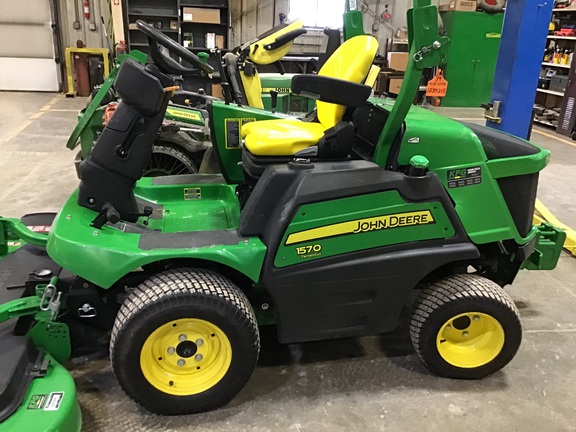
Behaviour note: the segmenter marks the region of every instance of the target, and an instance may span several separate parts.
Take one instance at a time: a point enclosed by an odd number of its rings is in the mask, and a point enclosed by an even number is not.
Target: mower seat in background
[[[346,129],[346,125],[342,122],[347,106],[327,102],[317,101],[317,108],[318,123],[311,123],[293,119],[266,120],[248,123],[242,127],[241,133],[245,140],[244,146],[253,156],[293,156],[297,153],[316,145],[325,137],[327,131],[336,128],[339,132]],[[365,82],[378,48],[377,40],[373,37],[364,35],[355,37],[342,44],[326,62],[317,75],[359,84]],[[334,92],[338,92],[339,88],[334,88]],[[336,147],[342,147],[342,143]]]
[[[228,53],[223,56],[224,71],[227,81],[230,85],[234,102],[256,108],[263,109],[261,81],[257,69],[257,65],[269,65],[280,61],[292,48],[294,38],[305,33],[302,20],[297,20],[291,23],[282,24],[273,28],[241,46],[238,53]]]

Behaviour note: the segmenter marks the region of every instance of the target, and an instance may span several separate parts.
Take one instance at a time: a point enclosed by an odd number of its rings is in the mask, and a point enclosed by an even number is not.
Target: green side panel
[[[156,261],[180,258],[196,259],[219,263],[232,268],[254,280],[258,280],[266,248],[258,238],[244,238],[238,244],[228,245],[215,244],[203,247],[174,249],[170,248],[144,250],[139,247],[140,234],[125,232],[125,225],[105,226],[101,231],[90,226],[91,222],[96,216],[95,212],[77,205],[77,190],[67,201],[53,224],[47,247],[48,253],[54,261],[73,273],[90,281],[103,288],[108,288],[126,274],[142,266]],[[152,185],[154,178],[142,178],[137,185],[134,194],[142,199],[162,205],[164,209],[147,220],[149,227],[167,233],[224,230],[236,228],[240,210],[234,186],[223,184],[171,185]]]
[[[409,58],[401,87],[400,93],[381,132],[374,154],[373,161],[383,167],[387,165],[391,144],[396,140],[402,129],[402,125],[412,106],[418,91],[424,69],[437,66],[444,62],[448,61],[449,56],[448,47],[450,41],[447,37],[438,35],[438,14],[437,7],[430,4],[430,0],[413,0],[414,8],[407,10],[407,24],[409,40]],[[421,47],[429,47],[436,45],[436,49],[422,51]]]
[[[54,357],[58,361],[64,363],[70,358],[71,352],[71,346],[69,330],[68,326],[64,323],[54,322],[48,319],[42,319],[38,320],[38,315],[36,318],[38,321],[28,333],[28,335],[37,347],[42,347]]]
[[[438,202],[412,203],[405,202],[396,190],[317,203],[308,204],[301,207],[287,229],[275,259],[275,266],[284,267],[307,261],[316,260],[336,255],[383,246],[433,239],[449,238],[454,236],[455,232],[442,206]],[[418,214],[418,220],[413,216]]]
[[[445,77],[449,84],[446,95],[442,100],[442,106],[451,107],[478,107],[483,103],[489,103],[498,54],[504,14],[489,14],[482,12],[447,12],[442,14],[447,35],[450,39],[450,59],[445,71]]]
[[[292,78],[297,74],[284,74],[284,75],[268,73],[263,73],[259,75],[261,81],[262,91],[264,93],[268,93],[272,90],[276,91],[280,94],[285,93],[291,93],[291,84]]]
[[[71,376],[65,368],[48,355],[49,363],[47,373],[44,377],[34,379],[27,393],[23,403],[10,417],[0,424],[0,432],[41,432],[45,431],[72,432],[80,432],[82,423],[82,415],[78,404],[75,385]]]
[[[260,74],[262,86],[262,98],[265,110],[271,110],[271,100],[269,94],[271,90],[278,92],[278,101],[276,111],[296,116],[302,116],[314,110],[315,106],[315,101],[306,97],[295,95],[291,93],[291,85],[292,77],[296,74],[287,74],[283,75],[275,74]]]
[[[227,104],[223,101],[213,100],[212,107],[213,112],[211,129],[213,138],[213,144],[217,146],[220,157],[222,168],[229,183],[239,183],[244,181],[243,169],[240,165],[242,152],[242,140],[240,134],[240,127],[247,122],[280,118],[286,118],[287,116],[280,113],[275,113],[255,108],[239,106],[234,104]]]
[[[277,112],[286,113],[289,111],[290,103],[290,95],[287,93],[277,95],[277,103],[276,110]],[[270,94],[262,93],[262,100],[265,110],[272,111],[272,103]]]
[[[343,18],[344,23],[343,30],[344,42],[356,36],[365,34],[364,30],[363,21],[363,13],[359,10],[350,10],[352,11],[345,12]]]
[[[457,203],[456,210],[471,240],[477,244],[493,242],[508,239],[514,239],[521,245],[535,234],[534,230],[525,238],[520,237],[497,182],[497,178],[538,172],[545,167],[549,159],[549,151],[540,148],[540,152],[534,155],[502,159],[488,161],[479,138],[466,126],[428,110],[412,106],[405,120],[406,131],[402,139],[401,148],[398,159],[400,164],[408,166],[412,157],[418,155],[425,156],[430,162],[429,169],[437,173],[453,200]],[[479,179],[464,187],[451,187],[451,181],[457,180],[458,170],[479,168]],[[383,108],[390,111],[393,105],[392,101],[373,99],[370,101]],[[390,144],[386,143],[385,150],[389,154]]]
[[[191,108],[185,108],[177,107],[169,105],[166,111],[165,118],[171,120],[178,121],[201,126],[205,126],[205,120],[204,115],[202,111]]]

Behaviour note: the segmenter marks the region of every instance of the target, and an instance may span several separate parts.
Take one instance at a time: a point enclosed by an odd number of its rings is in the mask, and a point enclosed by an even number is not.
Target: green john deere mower
[[[393,331],[412,292],[419,290],[412,312],[410,335],[416,353],[431,372],[445,377],[469,379],[483,378],[510,363],[521,343],[522,331],[517,309],[502,287],[512,283],[520,269],[554,269],[560,255],[565,233],[548,224],[531,225],[539,173],[548,163],[549,152],[520,139],[483,127],[458,123],[411,105],[423,69],[446,61],[448,39],[437,35],[437,9],[427,0],[416,0],[408,14],[410,59],[399,100],[369,99],[370,87],[363,84],[378,47],[375,38],[361,35],[348,39],[328,60],[316,76],[294,76],[291,91],[317,98],[317,115],[303,120],[290,118],[270,119],[267,111],[214,100],[207,105],[215,146],[224,176],[196,175],[141,178],[157,132],[165,115],[177,71],[154,50],[154,63],[147,66],[126,58],[114,84],[122,100],[90,154],[79,166],[80,185],[56,215],[32,215],[20,220],[0,218],[0,266],[1,320],[3,327],[4,346],[12,347],[1,354],[0,389],[2,430],[14,430],[12,424],[40,425],[35,416],[59,415],[60,430],[78,430],[79,415],[70,378],[60,366],[70,354],[111,333],[109,347],[112,368],[125,393],[154,414],[183,414],[210,410],[228,403],[248,382],[258,358],[260,325],[275,324],[280,342],[293,343]],[[140,21],[152,41],[201,69],[200,59]],[[51,226],[49,234],[34,232],[25,226]]]
[[[300,19],[277,26],[223,55],[219,49],[211,50],[219,67],[218,71],[225,102],[262,109],[266,106],[273,118],[276,111],[286,113],[289,109],[293,113],[306,114],[314,109],[314,101],[302,96],[289,94],[289,89],[292,75],[286,74],[280,61],[290,50],[295,39],[306,32]],[[212,155],[208,113],[206,109],[208,101],[216,99],[202,91],[196,92],[180,89],[175,91],[165,114],[165,121],[158,133],[148,162],[144,170],[144,176],[158,176],[217,171]],[[144,53],[136,50],[119,57],[103,85],[95,89],[88,106],[79,113],[78,123],[68,140],[67,147],[73,150],[80,146],[77,164],[89,155],[93,146],[118,102],[114,85],[119,69],[126,57],[146,65],[148,58]],[[171,63],[174,72],[183,77],[194,74],[212,76],[212,68],[187,68]],[[276,65],[281,74],[265,74],[261,79],[257,68],[264,65]],[[336,48],[335,38],[340,44],[340,33],[336,31],[329,34],[332,50]],[[157,59],[165,63],[171,61],[171,57],[155,55]],[[209,55],[201,52],[203,61],[207,61]],[[143,32],[149,32],[148,27],[141,27]]]

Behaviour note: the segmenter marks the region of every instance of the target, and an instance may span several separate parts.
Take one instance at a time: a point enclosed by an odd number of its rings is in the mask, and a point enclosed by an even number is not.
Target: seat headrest
[[[273,49],[266,49],[265,47],[272,44],[282,36],[304,27],[302,20],[296,20],[294,22],[275,27],[257,38],[256,40],[249,43],[249,53],[248,58],[258,65],[267,65],[272,64],[278,61],[288,53],[292,47],[293,40],[289,40],[284,44]]]

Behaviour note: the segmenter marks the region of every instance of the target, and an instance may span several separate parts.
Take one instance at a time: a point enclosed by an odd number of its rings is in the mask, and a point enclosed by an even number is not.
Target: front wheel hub
[[[186,339],[186,341],[179,343],[177,347],[176,348],[176,352],[180,357],[185,358],[189,358],[193,356],[198,351],[198,347],[197,346],[194,342],[188,341]]]
[[[193,318],[188,318],[168,322],[158,328],[148,336],[142,348],[140,358],[140,364],[143,375],[150,384],[159,390],[172,395],[187,396],[204,392],[217,384],[227,374],[232,358],[232,350],[230,342],[226,335],[219,327],[212,323],[204,320]]]

